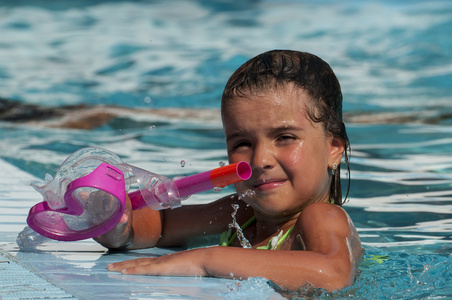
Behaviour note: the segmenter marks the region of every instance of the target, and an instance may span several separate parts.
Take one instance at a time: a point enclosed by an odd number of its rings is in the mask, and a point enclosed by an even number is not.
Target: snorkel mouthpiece
[[[33,206],[30,210],[27,220],[29,227],[41,235],[52,239],[64,241],[75,241],[94,237],[104,234],[114,228],[125,212],[127,191],[131,184],[136,183],[139,190],[128,194],[134,210],[148,206],[156,210],[180,207],[182,200],[187,199],[190,195],[208,190],[217,187],[223,187],[250,178],[252,171],[250,165],[245,162],[240,162],[198,174],[185,177],[176,177],[172,179],[141,169],[125,163],[115,154],[107,150],[99,148],[83,148],[70,155],[60,167],[54,179],[49,174],[43,186],[31,185],[43,196],[44,201]],[[28,231],[24,231],[18,236],[28,235]]]

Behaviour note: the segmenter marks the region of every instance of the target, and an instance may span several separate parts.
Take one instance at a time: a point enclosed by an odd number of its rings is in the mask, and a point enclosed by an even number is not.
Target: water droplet
[[[181,160],[180,165],[181,163],[181,167],[185,167],[186,162],[183,160]]]
[[[237,238],[243,248],[252,248],[252,246],[248,240],[246,239],[240,226],[237,222],[236,217],[239,207],[239,205],[234,203],[235,204],[231,204],[234,210],[231,214],[232,219],[232,223],[229,224],[229,228],[235,228],[237,233]]]
[[[219,164],[220,167],[222,167],[226,166],[226,162],[222,161],[220,161]]]
[[[255,196],[255,191],[254,191],[250,189],[247,190],[243,193],[238,196],[239,201],[240,200],[242,200],[246,197],[251,197]]]
[[[149,127],[149,131],[150,130],[156,129],[154,128],[157,126],[153,125]]]
[[[221,192],[221,187],[214,187],[213,190],[215,192]]]
[[[251,197],[255,196],[255,191],[250,189],[248,189],[245,193],[246,196]]]
[[[211,220],[209,224],[212,224],[213,222]]]
[[[148,104],[151,103],[152,99],[148,96],[146,96],[143,100],[144,102]]]

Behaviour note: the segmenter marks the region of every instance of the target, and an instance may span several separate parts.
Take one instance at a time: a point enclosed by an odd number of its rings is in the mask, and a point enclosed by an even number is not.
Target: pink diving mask
[[[44,201],[37,204],[31,208],[27,220],[28,225],[35,231],[44,236],[55,240],[68,241],[80,240],[99,236],[109,231],[118,223],[125,211],[127,191],[132,184],[138,184],[139,190],[129,193],[133,210],[148,206],[155,210],[180,207],[182,201],[191,195],[217,187],[223,187],[250,178],[252,172],[249,163],[241,162],[222,167],[209,171],[185,177],[176,177],[172,179],[123,163],[121,159],[112,152],[99,148],[83,148],[72,154],[60,167],[55,177],[46,176],[46,184],[40,187],[32,184],[35,189],[43,195]]]

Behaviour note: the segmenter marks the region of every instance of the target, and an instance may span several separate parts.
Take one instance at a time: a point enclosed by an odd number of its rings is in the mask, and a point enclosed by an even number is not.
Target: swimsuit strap
[[[283,234],[283,230],[276,236],[271,238],[266,246],[262,246],[256,248],[258,249],[265,250],[273,250],[277,248],[281,243],[285,241],[290,234],[294,228],[296,226],[292,226],[285,234]],[[229,230],[222,233],[220,239],[220,246],[230,246],[236,238],[237,236],[237,232],[236,232],[231,236],[232,230],[231,232],[231,228]],[[243,230],[245,229],[254,222],[256,221],[256,220],[255,216],[253,216],[245,223],[241,226],[242,231]]]
[[[276,236],[271,238],[266,246],[262,246],[256,248],[258,249],[263,250],[273,250],[277,249],[280,244],[285,241],[292,231],[294,229],[295,225],[294,225],[284,234],[283,235],[283,230]]]

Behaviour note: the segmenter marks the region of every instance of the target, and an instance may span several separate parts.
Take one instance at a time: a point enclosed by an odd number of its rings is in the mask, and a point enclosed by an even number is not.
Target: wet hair
[[[345,198],[342,198],[340,175],[340,166],[333,172],[330,190],[330,198],[335,204],[342,206],[348,196],[350,185],[350,177],[349,156],[350,146],[345,126],[342,120],[342,96],[340,84],[329,64],[318,57],[310,53],[288,50],[273,50],[261,54],[247,61],[234,72],[226,84],[222,98],[221,109],[223,114],[232,100],[256,93],[261,93],[274,88],[280,88],[292,83],[307,93],[314,105],[307,109],[307,113],[313,122],[322,123],[326,133],[342,139],[345,144],[344,158],[347,168],[348,183]]]

